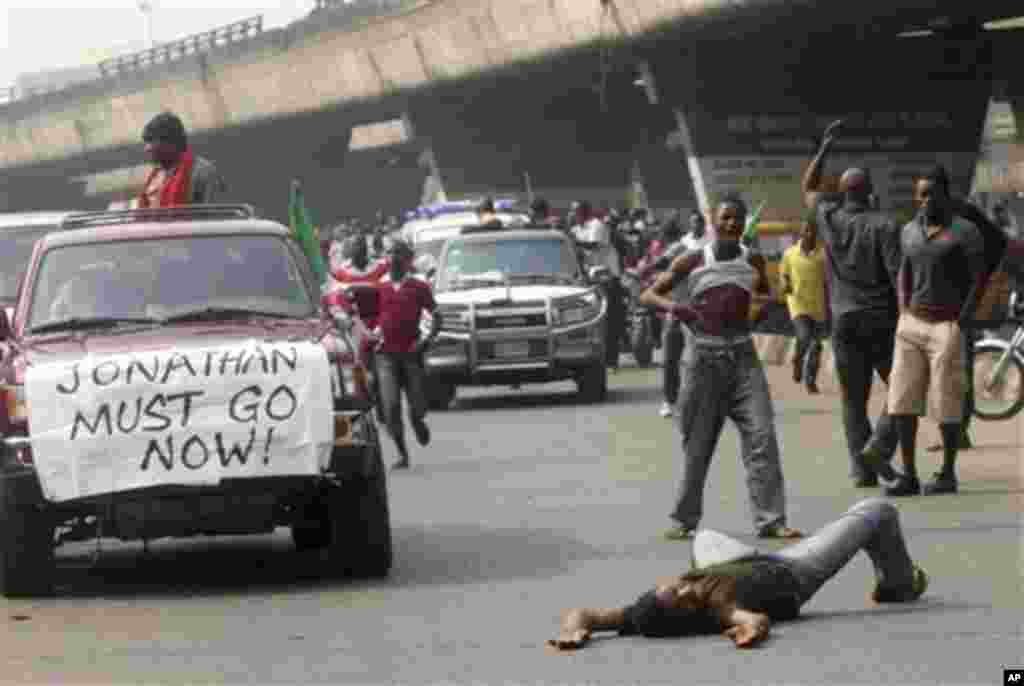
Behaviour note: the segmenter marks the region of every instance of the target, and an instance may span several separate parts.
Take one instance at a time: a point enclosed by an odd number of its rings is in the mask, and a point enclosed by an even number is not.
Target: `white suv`
[[[570,237],[548,228],[494,229],[476,227],[464,229],[459,236],[446,240],[434,278],[435,296],[442,319],[442,332],[425,357],[433,407],[444,408],[453,400],[458,385],[511,385],[576,380],[581,397],[588,401],[601,402],[607,394],[604,336],[606,303],[596,286],[584,275]]]

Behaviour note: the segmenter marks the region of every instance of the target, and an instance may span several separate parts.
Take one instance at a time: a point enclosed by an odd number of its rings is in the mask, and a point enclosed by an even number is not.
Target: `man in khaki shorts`
[[[962,358],[964,342],[961,324],[970,321],[989,271],[986,246],[990,228],[978,213],[968,212],[951,198],[947,172],[938,166],[915,182],[914,195],[920,214],[903,228],[901,243],[903,257],[898,284],[900,309],[888,395],[888,410],[895,420],[890,428],[876,431],[863,452],[864,462],[874,466],[882,478],[894,482],[884,490],[890,496],[914,495],[922,492],[916,469],[915,448],[919,417],[927,412],[939,424],[943,443],[943,463],[934,480],[923,488],[925,494],[955,493],[958,489],[955,465],[960,442],[966,380]],[[883,458],[899,439],[905,473],[899,475]]]

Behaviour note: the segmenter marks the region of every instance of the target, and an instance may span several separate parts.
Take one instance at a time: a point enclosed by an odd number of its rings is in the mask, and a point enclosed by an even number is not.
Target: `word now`
[[[140,466],[141,471],[147,471],[153,463],[154,458],[169,471],[173,470],[176,463],[189,470],[195,471],[205,468],[213,457],[219,458],[220,467],[229,467],[234,460],[240,467],[247,464],[256,439],[256,428],[249,430],[249,437],[247,443],[232,442],[226,446],[222,432],[215,432],[208,441],[196,433],[176,444],[173,436],[167,436],[163,440],[151,439]],[[269,449],[273,438],[274,428],[268,428],[264,442],[263,463],[269,465],[270,457]]]

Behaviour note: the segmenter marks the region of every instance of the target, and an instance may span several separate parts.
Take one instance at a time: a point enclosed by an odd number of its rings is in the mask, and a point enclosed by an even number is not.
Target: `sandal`
[[[694,538],[696,531],[697,530],[683,525],[679,525],[667,531],[662,535],[666,540],[675,541],[690,540]]]
[[[804,534],[799,530],[782,525],[776,525],[764,528],[757,533],[757,538],[768,539],[796,539],[803,538]]]
[[[886,603],[909,602],[917,600],[927,590],[929,583],[929,577],[923,570],[915,564],[913,568],[913,581],[910,589],[886,589],[876,586],[871,595],[872,600],[877,603]]]

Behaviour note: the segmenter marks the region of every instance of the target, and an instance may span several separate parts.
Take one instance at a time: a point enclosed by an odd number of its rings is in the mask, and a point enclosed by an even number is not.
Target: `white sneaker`
[[[674,410],[672,406],[667,402],[663,402],[660,409],[659,413],[661,417],[666,418],[672,417],[674,414]]]

